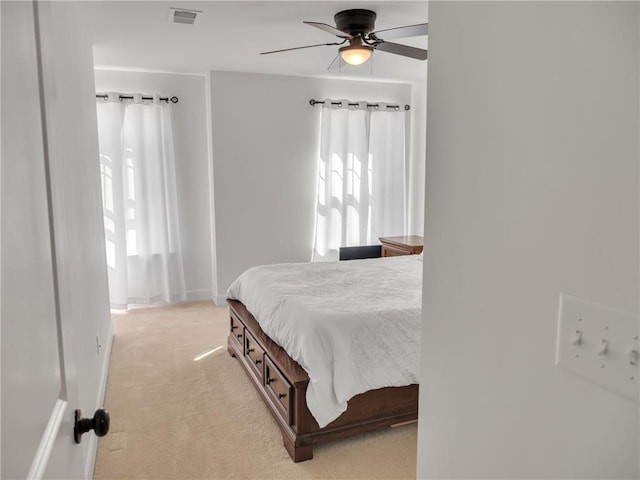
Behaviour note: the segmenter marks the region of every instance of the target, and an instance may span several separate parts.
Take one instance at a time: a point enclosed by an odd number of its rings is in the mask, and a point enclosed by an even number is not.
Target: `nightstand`
[[[382,257],[386,257],[418,254],[422,252],[423,248],[423,236],[411,235],[409,236],[379,237],[379,240],[382,245],[381,251]]]

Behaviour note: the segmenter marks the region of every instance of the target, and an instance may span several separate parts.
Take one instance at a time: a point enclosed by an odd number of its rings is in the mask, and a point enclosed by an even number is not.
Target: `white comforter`
[[[227,297],[241,301],[254,316],[266,334],[285,349],[308,373],[310,381],[307,391],[307,405],[321,428],[346,411],[348,400],[355,395],[374,389],[391,386],[403,386],[418,382],[419,349],[420,339],[422,260],[418,255],[326,263],[292,263],[254,267],[244,272],[228,289]]]

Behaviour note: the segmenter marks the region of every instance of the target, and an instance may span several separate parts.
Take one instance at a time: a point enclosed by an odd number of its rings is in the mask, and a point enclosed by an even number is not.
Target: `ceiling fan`
[[[427,60],[427,50],[400,44],[388,42],[386,38],[398,38],[427,35],[428,31],[428,24],[424,23],[374,31],[376,13],[370,10],[358,9],[352,9],[339,12],[334,16],[336,27],[323,23],[306,21],[302,22],[335,35],[343,41],[338,42],[318,44],[262,52],[261,55],[276,53],[320,46],[341,45],[348,44],[339,48],[339,54],[344,61],[352,65],[359,65],[365,63],[369,58],[374,49],[411,58],[421,60]],[[379,37],[384,35],[385,39]]]

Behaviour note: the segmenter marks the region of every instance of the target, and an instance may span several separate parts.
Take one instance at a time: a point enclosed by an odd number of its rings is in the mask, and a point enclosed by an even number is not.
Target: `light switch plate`
[[[556,366],[611,391],[638,402],[640,395],[639,368],[633,352],[640,352],[638,314],[623,311],[561,293],[559,312],[556,352]]]

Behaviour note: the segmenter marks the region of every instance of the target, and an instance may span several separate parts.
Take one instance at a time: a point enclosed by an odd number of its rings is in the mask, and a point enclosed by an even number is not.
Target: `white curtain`
[[[108,102],[97,98],[97,110],[106,248],[110,294],[112,308],[121,309],[133,304],[169,303],[186,300],[185,285],[179,235],[173,140],[171,122],[171,106],[155,97],[153,101],[142,101],[142,95],[135,94],[133,100],[120,101],[118,94],[109,93]]]
[[[313,255],[313,261],[329,261],[338,260],[339,247],[377,244],[380,236],[406,235],[405,162],[405,111],[388,108],[385,103],[379,103],[377,109],[368,109],[365,101],[350,106],[347,100],[337,101],[325,100],[322,109],[315,244]]]

